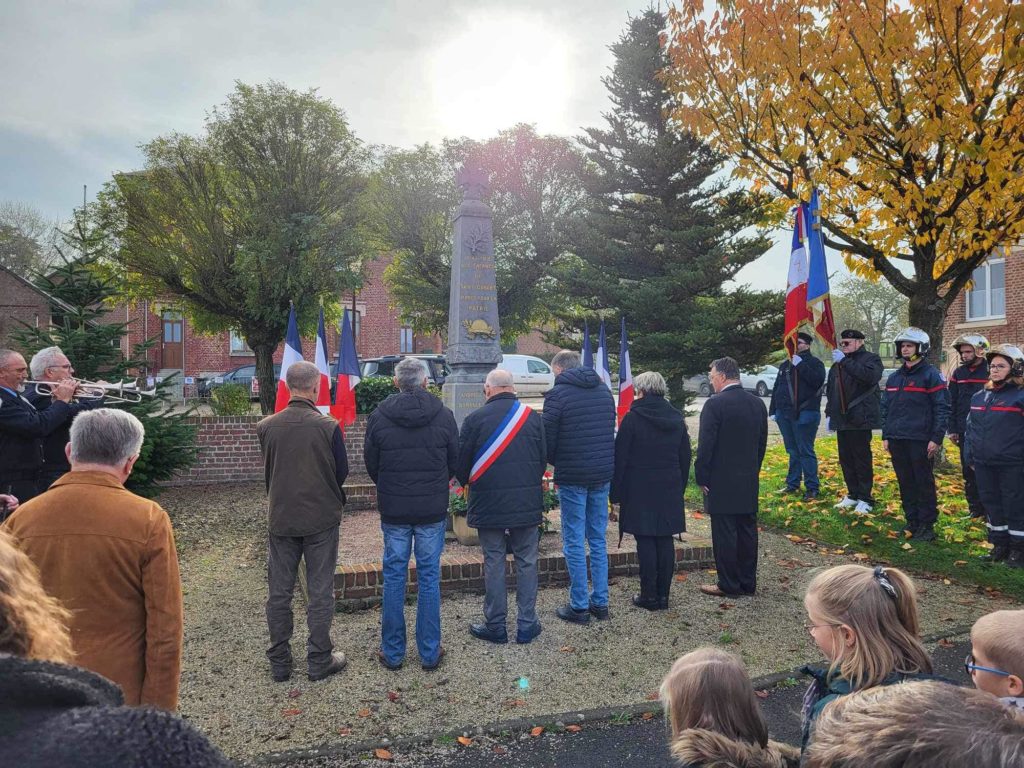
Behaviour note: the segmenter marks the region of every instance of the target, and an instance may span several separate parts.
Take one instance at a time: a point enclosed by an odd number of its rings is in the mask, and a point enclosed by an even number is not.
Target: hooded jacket
[[[620,504],[619,517],[620,536],[627,533],[637,536],[669,536],[685,531],[683,497],[691,460],[691,446],[683,415],[662,396],[647,394],[635,401],[622,421],[615,443],[615,470],[609,499]]]
[[[0,755],[3,765],[21,768],[183,768],[218,768],[232,765],[195,727],[170,713],[155,709],[122,706],[123,698],[117,686],[106,678],[78,667],[0,654]]]
[[[1024,392],[1016,384],[1008,383],[998,388],[978,392],[972,397],[963,446],[965,453],[965,461],[970,465],[979,464],[989,466],[1024,466]]]
[[[582,367],[564,371],[556,377],[554,387],[545,394],[543,414],[547,449],[547,461],[554,466],[554,482],[559,485],[594,487],[610,482],[614,472],[615,406],[611,392],[593,369]]]
[[[799,749],[769,740],[767,747],[762,748],[758,745],[732,739],[716,731],[695,728],[682,731],[670,744],[670,751],[682,768],[798,768],[800,757]]]
[[[988,380],[989,373],[988,362],[983,358],[978,358],[972,366],[964,364],[955,369],[949,380],[948,387],[950,402],[950,413],[948,429],[948,434],[964,436],[967,421],[971,408],[971,401],[975,394],[984,388]]]
[[[364,446],[364,456],[367,472],[377,487],[377,506],[383,523],[399,525],[420,525],[436,523],[446,519],[449,501],[449,482],[456,470],[459,442],[458,430],[452,411],[444,406],[438,398],[424,389],[395,393],[383,401],[368,417]]]
[[[882,437],[885,441],[890,439],[928,441],[941,444],[945,434],[949,416],[949,396],[944,379],[938,369],[923,359],[911,368],[905,364],[889,376],[882,400]]]

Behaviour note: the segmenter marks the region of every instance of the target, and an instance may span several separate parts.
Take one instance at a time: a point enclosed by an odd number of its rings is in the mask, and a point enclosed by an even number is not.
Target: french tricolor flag
[[[316,404],[321,413],[328,414],[331,409],[330,384],[330,369],[328,363],[326,349],[326,339],[323,308],[321,306],[319,317],[315,355],[315,363],[320,373],[320,387],[318,399]]]
[[[356,400],[355,387],[361,381],[360,366],[357,355],[353,328],[350,320],[349,309],[344,312],[339,343],[339,354],[335,373],[337,383],[334,402],[330,412],[343,428],[353,423],[356,418]]]
[[[290,310],[284,350],[276,395],[275,413],[284,409],[289,402],[290,394],[285,381],[286,373],[291,364],[302,360],[301,341],[298,333],[294,306],[293,304]]]
[[[600,326],[599,339],[596,362],[598,375],[608,388],[612,389],[610,370],[608,350],[605,331],[605,324],[602,319]]]
[[[624,316],[621,320],[620,351],[619,386],[619,398],[617,407],[618,421],[620,424],[623,417],[629,411],[634,398],[634,389],[630,363],[625,320]]]

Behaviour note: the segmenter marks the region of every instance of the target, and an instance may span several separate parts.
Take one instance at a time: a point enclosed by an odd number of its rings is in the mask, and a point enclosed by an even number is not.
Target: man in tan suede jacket
[[[45,590],[72,611],[70,626],[75,658],[74,663],[109,678],[122,688],[126,705],[149,705],[168,710],[177,709],[183,637],[182,593],[173,533],[167,513],[156,503],[129,492],[123,485],[137,461],[144,437],[143,424],[126,411],[103,408],[79,414],[72,423],[67,450],[72,470],[54,483],[49,490],[18,508],[4,525],[39,569]]]

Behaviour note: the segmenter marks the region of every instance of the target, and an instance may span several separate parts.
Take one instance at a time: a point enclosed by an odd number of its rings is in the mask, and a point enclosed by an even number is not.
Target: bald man
[[[546,467],[546,443],[541,416],[519,401],[514,390],[512,373],[497,368],[488,374],[484,386],[486,404],[467,416],[462,426],[456,477],[468,491],[467,523],[478,530],[484,557],[484,578],[485,582],[484,623],[470,624],[469,633],[482,640],[502,644],[507,643],[506,537],[510,543],[515,560],[518,616],[516,643],[530,643],[541,631],[535,608],[537,589],[538,528],[543,518],[542,478]]]

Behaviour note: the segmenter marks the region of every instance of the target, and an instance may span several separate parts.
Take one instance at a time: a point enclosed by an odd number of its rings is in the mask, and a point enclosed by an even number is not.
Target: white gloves
[[[771,421],[776,422],[777,420],[777,416],[774,414],[773,414],[769,417]]]
[[[838,349],[834,349],[832,352],[832,359],[834,363],[838,363],[844,359],[845,355],[842,351]]]
[[[831,421],[830,417],[826,417],[826,431],[832,435],[833,431],[831,427]]]
[[[791,362],[794,367],[799,365],[802,361],[802,358],[798,355],[793,355]]]

